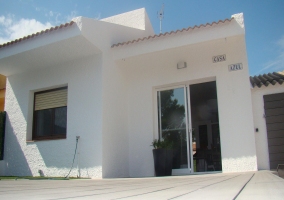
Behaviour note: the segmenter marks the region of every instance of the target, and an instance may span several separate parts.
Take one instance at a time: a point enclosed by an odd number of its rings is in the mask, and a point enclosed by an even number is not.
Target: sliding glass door
[[[158,106],[159,140],[166,140],[170,143],[173,150],[173,158],[172,169],[173,174],[186,174],[198,172],[217,171],[222,171],[219,125],[218,113],[217,94],[216,83],[215,81],[209,82],[183,86],[157,91]]]
[[[217,94],[216,81],[211,81],[213,82],[208,82],[196,84],[189,85],[190,93],[189,97],[190,101],[191,112],[190,110],[192,132],[191,135],[192,140],[191,147],[193,168],[192,172],[203,172],[218,171],[222,171],[221,156],[221,151],[219,126],[218,103],[217,98]]]
[[[173,149],[173,174],[185,173],[189,173],[190,168],[189,149],[189,143],[188,132],[189,128],[188,123],[188,117],[187,94],[186,86],[166,90],[158,91],[158,102],[159,124],[159,136],[161,140],[166,140],[170,142]]]

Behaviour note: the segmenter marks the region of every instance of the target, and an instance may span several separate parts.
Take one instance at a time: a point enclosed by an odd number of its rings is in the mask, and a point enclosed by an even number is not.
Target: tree
[[[174,94],[174,89],[171,90],[161,91],[160,94],[161,123],[162,133],[162,137],[163,139],[171,142],[174,149],[173,166],[174,170],[182,167],[181,166],[187,165],[187,149],[186,130],[185,113],[185,109],[184,102],[179,101]]]

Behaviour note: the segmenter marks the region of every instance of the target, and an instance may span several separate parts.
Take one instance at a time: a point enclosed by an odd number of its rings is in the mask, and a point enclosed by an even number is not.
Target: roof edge
[[[236,21],[242,28],[246,27],[244,25],[244,18],[243,13],[238,13],[231,16],[231,17],[236,20]]]
[[[140,42],[146,40],[152,39],[165,36],[168,35],[177,34],[183,32],[189,31],[190,30],[199,29],[199,28],[211,26],[220,24],[221,23],[230,22],[235,18],[233,17],[229,19],[228,18],[224,20],[215,21],[211,23],[209,23],[198,25],[193,26],[195,27],[190,27],[176,30],[176,31],[167,32],[163,33],[157,34],[150,36],[142,38],[140,38],[130,41],[114,44],[110,47],[113,48],[121,46],[135,43]]]
[[[73,20],[64,24],[59,25],[54,27],[48,28],[50,29],[43,30],[39,32],[28,35],[18,39],[13,40],[9,42],[2,44],[0,44],[0,49],[6,47],[20,42],[26,40],[42,35],[46,33],[47,33],[61,29],[67,27],[71,26],[75,23]]]
[[[274,85],[278,83],[278,84],[282,85],[284,81],[284,73],[282,72],[274,72],[266,74],[252,76],[248,77],[250,78],[250,82],[253,89],[256,88],[262,88],[263,84],[266,88],[267,87],[270,85]]]

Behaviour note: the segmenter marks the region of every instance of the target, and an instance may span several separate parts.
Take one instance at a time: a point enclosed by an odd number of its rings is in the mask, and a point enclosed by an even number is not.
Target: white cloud
[[[26,36],[49,28],[53,26],[50,22],[42,23],[38,21],[35,19],[25,19],[15,20],[13,16],[0,16],[0,44]]]
[[[61,13],[58,12],[53,10],[50,10],[44,7],[40,7],[34,6],[34,9],[47,19],[49,20],[47,21],[53,22],[50,24],[58,25],[62,23],[64,23],[60,17],[61,17]]]
[[[53,26],[59,25],[64,23],[69,22],[74,18],[78,16],[78,12],[75,10],[71,11],[68,15],[63,15],[59,12],[45,9],[47,8],[39,7],[35,7],[35,11],[42,12],[49,22],[43,23],[34,19],[23,19],[25,18],[18,19],[13,15],[0,15],[0,44],[1,44],[32,34],[49,28]],[[97,17],[100,18],[100,15]]]
[[[34,6],[34,8],[36,11],[41,13],[44,17],[48,19],[48,21],[52,22],[52,24],[56,25],[63,24],[67,22],[69,22],[74,18],[78,16],[78,13],[76,9],[72,11],[68,14],[66,15],[62,15],[61,13],[54,10],[50,10],[44,7],[38,7]],[[77,7],[77,5],[74,6]]]
[[[6,17],[4,16],[0,16],[0,25],[7,27],[8,26],[12,24],[12,21],[10,16]]]
[[[60,20],[61,14],[60,13],[57,13],[55,17],[55,24],[57,24],[57,25],[63,22],[62,21],[61,18]]]
[[[70,14],[66,16],[66,20],[69,21],[70,21],[74,18],[78,16],[78,15],[77,11],[71,11],[71,13]]]
[[[271,72],[283,71],[284,69],[284,35],[283,35],[280,40],[278,40],[276,44],[279,50],[278,56],[273,60],[268,62],[264,66],[259,72],[260,73],[266,70],[269,70]]]

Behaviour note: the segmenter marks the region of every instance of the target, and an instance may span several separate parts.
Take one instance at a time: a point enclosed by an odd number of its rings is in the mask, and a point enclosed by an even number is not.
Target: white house
[[[67,176],[73,164],[70,176],[76,176],[96,178],[119,177],[138,177],[155,176],[151,143],[154,139],[165,137],[173,143],[174,151],[173,174],[183,174],[202,173],[210,171],[229,172],[255,171],[259,169],[269,169],[268,149],[263,119],[258,119],[253,109],[258,110],[262,103],[260,95],[265,93],[252,88],[249,78],[245,41],[245,28],[242,14],[237,14],[228,19],[162,34],[155,35],[145,9],[140,9],[100,20],[79,17],[66,24],[0,45],[0,74],[7,76],[5,109],[7,113],[4,158],[0,163],[1,175],[28,176],[38,176],[40,172],[47,176]],[[280,83],[278,87],[272,86],[276,92],[284,92]],[[255,126],[258,122],[260,131],[256,133]]]

